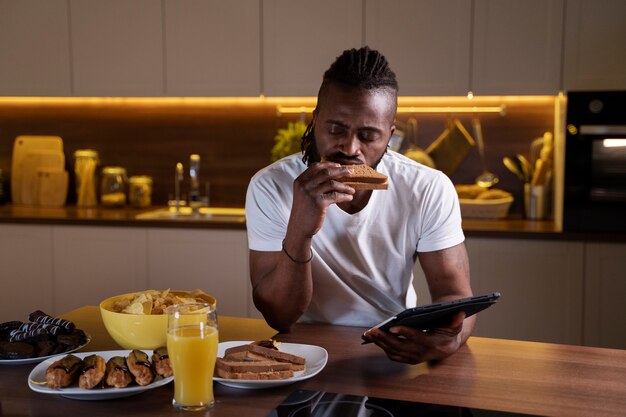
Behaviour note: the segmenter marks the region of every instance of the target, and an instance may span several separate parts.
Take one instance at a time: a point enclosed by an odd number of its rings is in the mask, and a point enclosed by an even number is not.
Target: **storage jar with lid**
[[[127,180],[125,168],[117,166],[107,166],[102,169],[101,188],[101,204],[105,207],[123,207],[126,202],[126,186]]]
[[[97,151],[90,149],[79,149],[74,152],[75,165],[74,166],[76,192],[77,196],[77,207],[92,207],[97,205],[96,190],[96,168],[99,162]]]
[[[153,179],[149,176],[140,175],[142,176],[131,176],[129,179],[129,201],[131,206],[136,207],[147,207],[151,205],[151,196]]]

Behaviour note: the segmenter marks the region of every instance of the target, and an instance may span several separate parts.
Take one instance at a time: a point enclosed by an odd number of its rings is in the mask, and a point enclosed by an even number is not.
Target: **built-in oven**
[[[568,92],[567,97],[565,144],[565,174],[563,214],[563,231],[622,233],[626,233],[626,91],[608,91],[594,92]]]

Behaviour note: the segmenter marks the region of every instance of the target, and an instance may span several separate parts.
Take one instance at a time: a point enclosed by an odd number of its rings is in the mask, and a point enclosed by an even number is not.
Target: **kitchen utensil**
[[[436,167],[450,177],[456,170],[466,157],[470,150],[477,145],[475,141],[467,131],[458,119],[455,119],[430,146],[426,149],[426,153],[432,158]]]
[[[57,136],[35,136],[21,135],[16,137],[13,147],[12,155],[11,178],[11,197],[13,204],[22,204],[22,191],[23,189],[22,182],[24,166],[24,160],[27,154],[36,151],[48,151],[63,154],[63,143],[61,138]],[[31,175],[35,175],[37,171],[31,170]]]
[[[482,172],[476,179],[476,184],[477,184],[485,188],[489,188],[498,183],[499,179],[497,175],[487,170],[487,167],[484,150],[484,145],[482,129],[480,122],[478,118],[474,118],[472,121],[476,142],[478,145],[478,149],[482,168]]]
[[[544,141],[543,137],[541,137],[533,140],[530,146],[529,160],[531,164],[531,166],[534,166],[536,161],[540,158],[540,153],[544,143]]]
[[[405,151],[404,155],[413,160],[417,162],[435,169],[435,164],[432,158],[423,149],[418,146],[418,126],[416,118],[409,118],[407,122],[406,128],[407,132],[406,134],[409,142],[409,148]]]
[[[516,154],[516,157],[519,162],[524,174],[525,178],[525,182],[529,182],[532,179],[534,170],[532,165],[528,159],[524,156],[520,154]]]
[[[512,157],[505,156],[502,161],[506,168],[524,182],[527,182],[527,178],[524,173],[518,159],[510,158]]]

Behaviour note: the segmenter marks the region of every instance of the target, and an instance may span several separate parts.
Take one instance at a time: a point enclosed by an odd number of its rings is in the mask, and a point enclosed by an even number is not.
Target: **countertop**
[[[465,407],[547,416],[623,416],[626,405],[626,351],[620,350],[473,337],[456,353],[443,361],[410,365],[393,362],[375,345],[360,345],[363,328],[325,325],[296,324],[290,333],[274,335],[281,342],[322,346],[328,353],[328,362],[320,373],[308,380],[273,388],[257,390],[230,388],[215,382],[216,404],[209,414],[213,417],[265,417],[294,390],[322,391],[403,401],[448,405],[459,411]],[[2,415],[31,416],[87,415],[92,416],[158,416],[182,415],[171,407],[173,383],[137,395],[103,401],[83,401],[37,393],[28,389],[27,378],[34,365],[3,365],[0,375],[0,402]],[[86,306],[63,315],[91,334],[92,342],[85,347],[85,351],[118,349],[104,329],[97,306]],[[261,320],[223,317],[219,322],[220,340],[254,340],[272,335],[274,331]]]
[[[157,210],[166,210],[166,207],[131,208],[111,209],[99,207],[89,208],[79,208],[75,206],[68,206],[56,208],[13,206],[9,204],[0,206],[0,223],[102,226],[144,227],[210,229],[232,229],[245,230],[245,215],[202,217],[187,217],[183,219],[154,218],[148,219],[137,218],[143,214]],[[503,219],[494,220],[488,219],[463,219],[463,228],[466,236],[473,237],[541,239],[593,241],[626,242],[626,234],[586,233],[568,233],[560,231],[557,224],[551,220],[529,220],[519,217],[510,217]]]

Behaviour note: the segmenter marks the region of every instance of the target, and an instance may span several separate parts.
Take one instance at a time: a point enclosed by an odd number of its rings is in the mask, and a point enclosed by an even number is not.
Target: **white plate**
[[[88,344],[91,340],[91,336],[85,332],[85,334],[87,339],[85,343],[76,347],[65,352],[60,353],[52,355],[31,358],[21,359],[4,359],[0,360],[0,365],[20,365],[38,363],[50,358],[71,353],[82,348]]]
[[[252,389],[269,388],[293,383],[311,378],[320,372],[326,365],[328,358],[328,352],[323,348],[318,346],[312,345],[285,343],[281,343],[279,349],[284,352],[300,356],[305,358],[305,370],[296,372],[292,378],[280,380],[238,380],[222,378],[215,376],[214,380],[222,384],[230,387],[246,389]],[[218,357],[223,357],[225,350],[231,347],[252,343],[252,341],[234,341],[219,343],[218,350]]]
[[[105,388],[83,389],[76,386],[54,389],[40,383],[45,381],[45,373],[47,369],[51,364],[66,355],[62,354],[46,360],[35,367],[31,372],[28,378],[28,385],[34,391],[45,394],[59,395],[67,398],[83,400],[101,400],[131,396],[149,390],[165,385],[173,380],[173,376],[157,381],[145,386],[140,386],[133,384],[124,388]],[[103,357],[106,361],[115,356],[127,356],[132,350],[114,350],[110,351],[88,352],[77,353],[74,355],[82,359],[93,354],[97,354]],[[153,352],[152,350],[143,350],[150,358]]]

